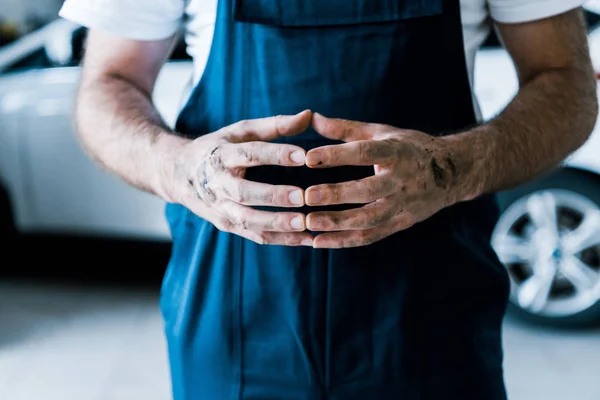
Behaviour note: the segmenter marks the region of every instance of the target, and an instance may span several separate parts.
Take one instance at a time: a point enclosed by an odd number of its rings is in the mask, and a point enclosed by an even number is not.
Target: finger
[[[315,131],[324,137],[335,140],[340,140],[348,142],[351,141],[372,139],[373,137],[374,124],[370,124],[356,121],[342,119],[328,118],[318,113],[314,113],[312,119],[312,126]]]
[[[221,146],[221,152],[220,156],[224,166],[228,168],[243,167],[251,167],[263,165],[298,166],[305,165],[305,150],[298,146],[291,145],[270,143],[256,141],[251,142],[232,144],[225,144]]]
[[[393,204],[389,201],[383,199],[359,208],[341,211],[324,211],[311,213],[307,215],[306,220],[307,229],[314,231],[339,231],[363,229],[369,229],[384,224],[401,212],[395,208]]]
[[[312,113],[309,109],[294,115],[280,115],[272,117],[243,120],[222,129],[223,133],[225,133],[231,141],[235,143],[253,141],[270,141],[283,136],[293,136],[305,131],[310,125],[312,117]]]
[[[320,234],[314,237],[313,244],[313,248],[344,248],[366,246],[372,244],[389,236],[396,232],[397,230],[395,221],[390,221],[387,223],[374,228],[363,230],[346,231]]]
[[[240,204],[248,206],[267,206],[290,207],[298,207],[304,205],[304,191],[300,188],[292,186],[280,185],[273,185],[251,181],[240,178],[231,177],[221,179],[221,188],[224,194],[228,199]]]
[[[304,214],[292,212],[269,212],[257,210],[239,204],[231,201],[227,201],[223,204],[222,209],[228,221],[237,229],[249,230],[259,232],[284,232],[303,231],[306,229],[305,216]]]
[[[235,229],[230,232],[236,234],[261,245],[275,245],[298,246],[313,246],[313,237],[310,233],[302,232],[257,232],[241,229]]]
[[[388,196],[394,193],[397,189],[397,185],[395,180],[391,179],[390,173],[385,172],[358,180],[333,184],[324,184],[312,186],[306,189],[305,194],[306,204],[311,206],[322,205],[349,204],[361,204],[370,203]]]
[[[397,158],[395,148],[390,146],[388,142],[379,140],[360,140],[337,145],[332,145],[320,147],[310,150],[306,155],[306,165],[315,168],[320,168],[350,165],[359,166],[381,164],[388,164],[392,162]]]
[[[299,246],[313,246],[313,237],[310,233],[306,232],[263,232],[259,235],[262,240],[261,244],[274,245]]]

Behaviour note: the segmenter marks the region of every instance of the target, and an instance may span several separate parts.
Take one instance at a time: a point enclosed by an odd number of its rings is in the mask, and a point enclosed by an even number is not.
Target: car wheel
[[[10,251],[13,248],[16,241],[16,232],[9,198],[7,192],[0,186],[0,241],[3,249],[7,249],[3,253],[2,257],[6,257],[6,251]]]
[[[510,307],[518,315],[537,322],[562,326],[579,326],[600,322],[600,179],[590,173],[562,168],[554,173],[531,183],[499,194],[498,198],[501,214],[492,235],[492,246],[507,269],[511,280]]]

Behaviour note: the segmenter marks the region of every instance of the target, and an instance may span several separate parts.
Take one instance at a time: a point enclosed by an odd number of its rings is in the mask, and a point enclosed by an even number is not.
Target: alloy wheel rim
[[[600,208],[593,202],[580,194],[566,190],[553,189],[534,192],[514,202],[501,216],[497,223],[492,236],[492,245],[501,262],[506,266],[511,280],[511,301],[521,308],[535,314],[550,317],[565,317],[585,311],[600,300]]]

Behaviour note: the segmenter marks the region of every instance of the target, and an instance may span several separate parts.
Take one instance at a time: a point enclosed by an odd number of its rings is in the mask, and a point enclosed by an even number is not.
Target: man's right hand
[[[312,236],[305,228],[305,215],[297,212],[263,212],[250,207],[254,205],[285,207],[303,206],[304,202],[303,189],[290,186],[272,186],[243,179],[247,167],[271,164],[291,167],[304,165],[305,151],[300,147],[282,144],[265,143],[279,137],[298,134],[310,127],[312,112],[305,111],[295,116],[284,116],[244,121],[223,128],[216,132],[191,140],[173,134],[152,103],[152,95],[157,77],[177,40],[177,34],[161,40],[138,40],[128,39],[96,29],[91,29],[88,34],[85,59],[77,102],[76,116],[78,136],[83,147],[94,160],[132,186],[156,195],[169,202],[181,204],[222,230],[234,233],[259,243],[294,245],[312,245]]]
[[[219,230],[234,233],[261,244],[298,245],[312,246],[312,235],[306,231],[305,215],[297,212],[269,212],[254,210],[251,206],[298,207],[304,205],[304,190],[298,187],[260,183],[244,179],[246,168],[264,165],[276,165],[288,167],[300,167],[305,165],[305,150],[297,146],[285,144],[266,143],[279,137],[296,135],[306,130],[311,123],[312,113],[308,109],[294,116],[281,116],[241,121],[186,143],[175,155],[174,180],[172,190],[172,200],[185,206],[197,215],[214,224]]]

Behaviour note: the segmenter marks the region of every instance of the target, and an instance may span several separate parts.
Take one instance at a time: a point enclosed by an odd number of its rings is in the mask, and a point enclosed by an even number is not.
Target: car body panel
[[[6,183],[9,192],[16,226],[20,232],[79,234],[157,240],[170,240],[170,234],[163,214],[164,202],[157,197],[132,187],[113,175],[99,168],[82,150],[73,129],[72,112],[79,73],[79,67],[71,67],[29,71],[0,77],[0,115],[3,122],[0,128],[1,145],[0,152],[1,180]],[[155,103],[159,112],[167,124],[173,125],[189,85],[192,69],[191,62],[169,62],[161,71],[154,92]]]

